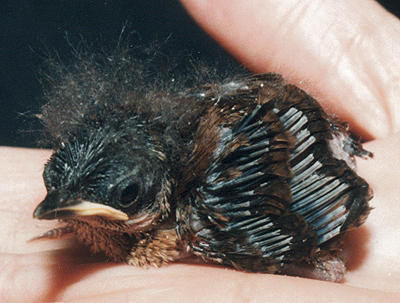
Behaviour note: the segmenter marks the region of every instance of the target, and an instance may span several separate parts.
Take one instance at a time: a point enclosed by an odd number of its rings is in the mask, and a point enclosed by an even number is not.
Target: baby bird
[[[363,224],[370,210],[368,202],[373,196],[368,184],[355,173],[354,156],[368,157],[372,155],[363,149],[358,139],[349,132],[345,124],[327,115],[316,101],[296,86],[288,84],[278,74],[264,74],[196,85],[192,88],[178,87],[170,81],[150,80],[139,62],[122,56],[108,58],[101,64],[83,60],[71,68],[60,67],[51,88],[46,93],[47,102],[41,115],[53,153],[44,170],[43,176],[48,194],[35,210],[33,216],[38,219],[59,219],[64,225],[41,236],[47,239],[71,232],[94,252],[102,252],[111,260],[139,266],[159,266],[190,256],[199,256],[207,262],[217,263],[244,271],[298,275],[332,281],[341,281],[346,268],[338,256],[345,231]]]

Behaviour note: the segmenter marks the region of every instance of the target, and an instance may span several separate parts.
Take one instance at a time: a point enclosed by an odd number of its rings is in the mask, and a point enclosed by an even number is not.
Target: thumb
[[[400,87],[398,83],[400,76],[400,25],[398,20],[374,1],[362,0],[349,1],[345,0],[327,1],[310,0],[306,1],[288,0],[284,1],[260,0],[249,1],[233,0],[180,0],[196,21],[213,37],[238,59],[255,72],[279,72],[289,81],[304,89],[320,101],[328,111],[351,123],[353,130],[370,139],[385,136],[400,130],[400,110],[397,99],[400,94]]]

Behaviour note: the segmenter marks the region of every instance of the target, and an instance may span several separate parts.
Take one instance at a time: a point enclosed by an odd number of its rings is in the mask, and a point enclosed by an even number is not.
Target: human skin
[[[349,271],[344,282],[340,284],[276,275],[244,273],[222,267],[179,263],[156,269],[145,269],[119,264],[106,263],[101,256],[92,256],[87,249],[72,239],[30,242],[28,240],[56,226],[54,221],[35,221],[32,217],[33,208],[46,196],[41,174],[44,165],[51,152],[47,150],[21,149],[4,147],[0,148],[0,282],[0,302],[67,301],[80,301],[187,302],[241,302],[245,301],[276,302],[355,302],[400,302],[400,296],[400,162],[399,109],[396,98],[400,95],[399,78],[400,22],[372,1],[302,1],[251,1],[181,0],[198,23],[230,52],[256,72],[274,71],[281,73],[291,82],[304,88],[319,99],[325,108],[348,122],[357,133],[369,139],[364,147],[374,153],[374,159],[357,160],[359,174],[368,181],[375,193],[371,204],[374,208],[363,226],[346,234],[343,253],[348,260]],[[353,39],[344,33],[344,29],[354,34]]]

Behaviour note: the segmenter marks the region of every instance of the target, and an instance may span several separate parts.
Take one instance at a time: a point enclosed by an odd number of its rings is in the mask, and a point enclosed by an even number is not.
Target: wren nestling
[[[152,265],[157,266],[192,255],[199,256],[208,262],[214,262],[245,271],[301,275],[338,282],[344,275],[344,266],[338,255],[342,236],[346,231],[363,223],[370,210],[368,202],[373,196],[368,184],[354,172],[354,156],[371,156],[362,148],[358,139],[349,133],[346,125],[327,115],[316,101],[296,86],[288,84],[277,73],[239,77],[213,83],[202,83],[187,89],[168,81],[148,80],[144,64],[127,57],[114,55],[100,64],[85,59],[71,68],[61,67],[51,88],[46,93],[48,104],[43,107],[41,118],[54,153],[46,165],[43,175],[48,194],[33,213],[36,219],[59,219],[64,225],[42,236],[50,238],[60,234],[72,233],[95,252],[102,252],[112,260],[140,266]],[[314,269],[307,273],[294,269],[304,265]]]

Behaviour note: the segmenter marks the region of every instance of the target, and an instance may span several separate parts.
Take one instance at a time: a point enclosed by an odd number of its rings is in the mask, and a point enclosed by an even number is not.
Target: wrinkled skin
[[[44,163],[51,151],[0,147],[0,219],[1,223],[0,236],[0,301],[22,302],[27,301],[119,301],[152,302],[202,301],[231,302],[255,301],[266,302],[302,302],[321,302],[323,293],[330,302],[354,300],[361,302],[400,302],[400,237],[400,133],[399,87],[400,69],[400,22],[372,1],[361,0],[317,1],[303,1],[301,5],[294,1],[247,1],[183,0],[184,5],[199,23],[229,51],[256,72],[276,71],[317,97],[328,111],[333,112],[350,123],[357,133],[370,140],[364,146],[376,156],[368,160],[358,160],[359,174],[368,181],[374,190],[375,196],[371,203],[374,208],[366,223],[362,227],[347,234],[344,253],[348,256],[349,271],[343,284],[339,284],[275,275],[242,273],[217,267],[189,264],[174,264],[158,269],[143,269],[130,266],[105,263],[101,257],[91,256],[86,249],[72,239],[28,243],[27,240],[53,227],[55,222],[41,222],[32,220],[32,211],[46,194],[41,175]]]

